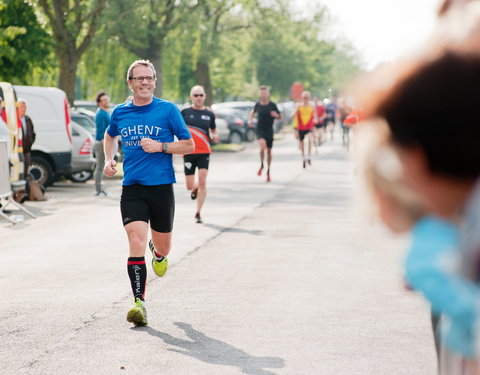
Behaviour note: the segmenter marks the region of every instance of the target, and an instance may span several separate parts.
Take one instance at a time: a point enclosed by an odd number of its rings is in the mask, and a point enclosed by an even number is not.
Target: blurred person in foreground
[[[96,165],[94,174],[95,182],[95,195],[98,196],[102,195],[106,196],[107,194],[102,186],[102,176],[105,163],[104,148],[104,141],[105,131],[108,127],[110,123],[110,112],[109,114],[110,101],[108,96],[105,91],[99,91],[96,96],[96,103],[98,107],[95,117],[96,129],[94,150],[96,159]]]
[[[426,212],[454,224],[459,231],[458,264],[450,264],[455,273],[475,284],[475,291],[478,292],[480,277],[480,126],[478,118],[478,99],[480,95],[480,53],[473,51],[466,53],[459,48],[446,45],[436,47],[436,53],[419,59],[407,69],[403,70],[399,79],[387,90],[369,103],[369,117],[378,117],[385,120],[391,133],[391,139],[402,167],[402,179],[409,188],[418,195]],[[477,299],[470,318],[464,320],[464,324],[450,324],[449,335],[442,341],[447,351],[441,355],[440,374],[479,374],[478,361],[480,357],[479,333],[480,321],[480,300]],[[435,240],[435,233],[430,234],[431,241]]]
[[[173,185],[176,181],[172,161],[172,154],[188,154],[194,150],[194,143],[176,104],[154,97],[156,74],[153,64],[147,60],[136,60],[130,66],[127,72],[127,83],[133,95],[133,100],[117,106],[112,113],[110,124],[106,130],[104,143],[105,153],[105,165],[104,172],[107,177],[113,177],[116,172],[114,156],[117,148],[117,136],[121,136],[124,155],[123,169],[124,173],[120,203],[122,219],[129,243],[129,256],[127,262],[127,271],[130,281],[135,305],[127,312],[127,321],[139,327],[148,324],[145,302],[145,291],[147,276],[145,254],[150,226],[151,239],[148,243],[152,256],[152,268],[157,276],[164,277],[168,267],[167,256],[170,252],[175,208]],[[178,137],[178,142],[174,142],[174,136]]]
[[[182,115],[195,143],[195,150],[191,153],[184,156],[184,171],[186,179],[187,190],[191,191],[191,200],[197,200],[197,207],[195,217],[196,223],[202,223],[201,211],[206,197],[207,190],[206,185],[211,151],[210,142],[211,138],[216,144],[219,140],[215,122],[215,116],[213,112],[205,107],[206,94],[203,86],[193,86],[190,93],[191,106],[180,111]],[[195,182],[195,174],[198,167],[198,180]]]
[[[404,183],[402,167],[392,143],[388,129],[384,122],[376,122],[361,125],[360,132],[361,142],[359,155],[360,165],[368,190],[372,193],[378,216],[388,228],[397,233],[411,231],[411,244],[405,258],[405,278],[409,287],[422,293],[431,304],[432,316],[432,326],[439,367],[444,367],[441,345],[442,339],[450,349],[467,357],[473,357],[475,344],[465,333],[475,329],[479,310],[480,291],[473,281],[466,278],[453,265],[458,264],[461,255],[459,251],[460,242],[459,231],[452,222],[428,214],[419,195]],[[440,330],[438,322],[441,315],[443,320]],[[475,361],[467,360],[471,367]]]

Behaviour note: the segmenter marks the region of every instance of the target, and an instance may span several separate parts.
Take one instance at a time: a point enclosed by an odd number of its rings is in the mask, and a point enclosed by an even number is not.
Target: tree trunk
[[[75,81],[76,77],[76,73],[78,62],[78,57],[73,53],[69,53],[61,52],[63,53],[56,53],[59,58],[59,66],[60,70],[59,75],[59,88],[63,90],[66,94],[69,102],[71,106],[73,106],[74,98]]]
[[[211,106],[213,102],[213,91],[210,76],[209,70],[209,66],[207,62],[197,61],[196,65],[195,74],[195,78],[198,85],[202,85],[204,87],[206,95],[205,105]]]
[[[154,94],[156,97],[161,98],[163,94],[163,75],[162,60],[160,56],[156,57],[151,60],[156,70],[157,76],[156,88],[155,89]]]

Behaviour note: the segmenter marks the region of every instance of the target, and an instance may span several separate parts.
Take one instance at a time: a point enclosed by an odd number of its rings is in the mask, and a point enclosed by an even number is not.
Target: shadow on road
[[[215,224],[205,223],[204,226],[207,227],[211,228],[220,232],[244,233],[260,236],[265,234],[264,231],[255,229],[251,230],[238,228],[231,227],[227,227]]]
[[[216,365],[224,365],[237,367],[244,373],[250,375],[273,375],[276,374],[264,368],[280,368],[284,367],[284,359],[277,357],[256,357],[251,355],[240,349],[221,341],[207,336],[203,333],[195,329],[189,324],[176,321],[175,325],[184,331],[190,340],[178,338],[166,333],[158,331],[148,326],[135,328],[135,330],[147,332],[148,334],[161,339],[167,344],[176,347],[168,350],[183,354],[204,362]]]

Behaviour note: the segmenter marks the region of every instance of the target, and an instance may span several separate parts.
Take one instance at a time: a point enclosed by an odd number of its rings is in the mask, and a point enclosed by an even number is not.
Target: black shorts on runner
[[[271,149],[273,146],[273,135],[269,135],[259,132],[257,132],[257,139],[264,139],[266,143],[267,147]]]
[[[120,205],[123,223],[124,226],[135,221],[139,221],[150,222],[151,229],[163,233],[168,233],[172,231],[175,208],[175,201],[173,188],[173,184],[156,185],[150,186],[135,184],[122,187],[122,191]]]
[[[185,175],[194,175],[197,167],[199,168],[197,169],[208,169],[209,165],[209,158],[210,154],[186,154],[188,155],[184,155],[184,171]]]
[[[315,127],[318,129],[322,128],[324,125],[324,123],[322,122],[320,123],[315,124]]]
[[[299,130],[299,140],[302,141],[303,141],[306,135],[311,132],[311,129],[307,130]]]

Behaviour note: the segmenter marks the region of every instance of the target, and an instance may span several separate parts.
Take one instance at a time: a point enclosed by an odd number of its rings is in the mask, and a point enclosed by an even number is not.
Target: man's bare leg
[[[271,181],[270,174],[270,170],[272,159],[272,148],[267,148],[267,182],[269,182]]]
[[[203,206],[206,196],[207,189],[206,188],[206,181],[208,173],[208,169],[202,168],[203,169],[199,169],[198,179],[198,183],[197,204],[197,210],[196,214],[197,222],[201,224],[201,210]]]
[[[260,150],[260,159],[261,165],[257,173],[258,176],[261,176],[264,166],[265,151],[267,148],[265,139],[261,138],[257,140],[259,141],[258,142]]]

